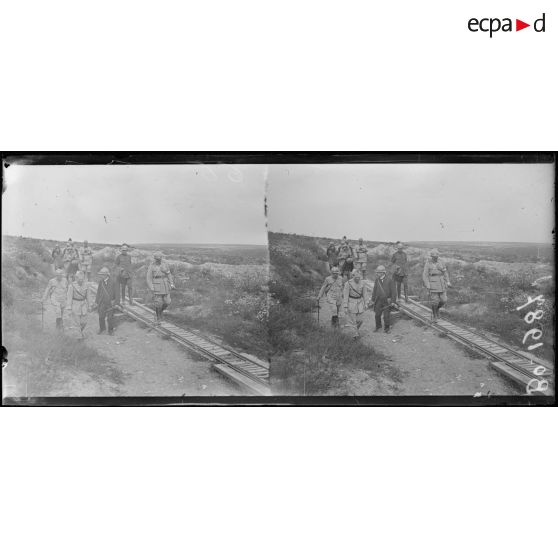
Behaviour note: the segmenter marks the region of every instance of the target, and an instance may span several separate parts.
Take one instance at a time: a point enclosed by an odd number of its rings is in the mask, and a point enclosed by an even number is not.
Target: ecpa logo
[[[488,32],[491,39],[495,32],[512,32],[513,30],[512,18],[484,18],[480,19],[472,18],[468,22],[468,29],[472,32]],[[535,32],[545,32],[545,13],[543,13],[541,17],[535,20],[532,26]],[[519,19],[515,19],[515,32],[531,27],[531,24],[525,22]]]

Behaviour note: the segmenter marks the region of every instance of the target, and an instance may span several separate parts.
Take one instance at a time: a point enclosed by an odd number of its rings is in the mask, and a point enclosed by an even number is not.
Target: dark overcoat
[[[373,307],[375,312],[379,312],[388,306],[388,299],[389,297],[393,303],[396,299],[396,287],[392,278],[386,275],[382,281],[378,278],[375,280],[372,295]]]
[[[106,285],[104,279],[99,281],[97,288],[96,300],[95,301],[100,311],[106,310],[117,304],[120,302],[120,297],[119,286],[112,276],[108,280]]]

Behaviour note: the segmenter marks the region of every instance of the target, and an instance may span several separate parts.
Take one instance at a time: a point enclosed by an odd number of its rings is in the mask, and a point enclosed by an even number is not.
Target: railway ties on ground
[[[493,340],[483,334],[460,325],[455,324],[445,319],[440,319],[434,324],[431,319],[431,309],[411,299],[407,303],[401,300],[398,304],[400,311],[410,317],[427,325],[488,358],[491,367],[524,387],[528,385],[533,379],[540,380],[547,379],[549,386],[547,390],[532,393],[538,395],[554,396],[554,371],[552,366],[533,356],[525,354]],[[544,375],[538,375],[533,372],[541,367],[545,368]]]
[[[134,305],[123,304],[118,307],[127,316],[150,327],[184,347],[211,361],[213,369],[227,377],[238,385],[245,391],[251,394],[262,395],[271,395],[269,380],[269,365],[253,356],[246,353],[241,353],[225,347],[200,334],[192,332],[165,320],[158,324],[154,324],[155,312],[136,299],[134,299]]]

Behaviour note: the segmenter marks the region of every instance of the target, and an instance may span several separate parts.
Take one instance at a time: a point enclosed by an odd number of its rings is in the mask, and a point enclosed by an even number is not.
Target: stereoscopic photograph
[[[555,292],[554,257],[554,164],[302,164],[270,166],[267,195],[270,263],[270,348],[272,388],[275,394],[313,396],[463,396],[487,401],[491,396],[554,396],[554,314]]]
[[[501,161],[489,154],[464,163],[446,161],[447,157],[407,156],[399,163],[396,157],[359,157],[325,156],[326,162],[304,162],[309,155],[278,156],[255,154],[237,163],[224,156],[219,164],[169,157],[168,164],[123,164],[122,158],[89,165],[85,157],[67,156],[60,163],[7,160],[3,170],[2,239],[2,331],[5,354],[2,389],[3,402],[41,404],[55,398],[86,398],[91,405],[105,397],[117,402],[137,397],[255,404],[362,404],[397,404],[413,397],[420,405],[456,399],[465,404],[490,404],[502,397],[554,402],[555,275],[554,270],[554,159]]]
[[[104,397],[198,396],[203,397],[269,395],[269,375],[267,321],[268,256],[264,208],[264,168],[256,165],[73,165],[71,156],[65,164],[10,164],[4,166],[2,216],[2,342],[7,351],[7,366],[3,367],[3,398]]]

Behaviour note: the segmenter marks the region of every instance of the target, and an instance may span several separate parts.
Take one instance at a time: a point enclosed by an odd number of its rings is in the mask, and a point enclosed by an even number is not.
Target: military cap
[[[440,255],[438,250],[436,249],[432,249],[430,252],[430,256],[438,256]]]
[[[98,273],[98,275],[110,275],[110,272],[108,268],[107,267],[102,267]]]
[[[162,259],[163,255],[162,252],[158,251],[156,251],[153,255],[154,258],[157,259]]]
[[[376,269],[376,273],[386,273],[386,269],[385,266],[381,265],[379,265]]]

